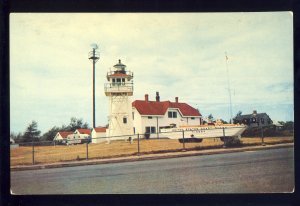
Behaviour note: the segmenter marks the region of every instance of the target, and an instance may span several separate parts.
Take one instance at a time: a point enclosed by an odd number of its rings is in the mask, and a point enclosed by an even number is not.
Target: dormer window
[[[175,111],[169,111],[168,114],[168,118],[177,118],[177,112]]]

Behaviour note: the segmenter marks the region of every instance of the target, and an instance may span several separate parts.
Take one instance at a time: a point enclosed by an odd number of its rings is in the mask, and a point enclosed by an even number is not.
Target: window
[[[152,116],[148,116],[148,119],[152,119]]]
[[[134,112],[132,112],[132,117],[134,121]]]
[[[145,127],[145,130],[147,134],[154,133],[156,133],[156,127],[150,127],[152,126],[148,127]]]
[[[176,111],[172,112],[173,111],[169,111],[168,114],[168,118],[177,118],[177,112]]]
[[[252,119],[252,123],[255,123],[256,122],[256,118],[253,117]]]
[[[150,127],[145,127],[145,133],[149,134],[150,132]]]
[[[123,123],[126,124],[127,122],[127,118],[125,117],[123,117]]]
[[[191,117],[191,120],[195,120],[195,117]]]
[[[117,85],[120,85],[121,83],[121,79],[119,78],[115,79],[117,80]]]
[[[261,123],[264,124],[264,118],[261,118]]]
[[[125,82],[125,78],[122,78],[122,83],[124,86]]]
[[[173,112],[173,118],[177,118],[177,112]]]
[[[135,127],[133,127],[133,131],[135,135]]]
[[[156,127],[151,127],[151,133],[156,133]]]

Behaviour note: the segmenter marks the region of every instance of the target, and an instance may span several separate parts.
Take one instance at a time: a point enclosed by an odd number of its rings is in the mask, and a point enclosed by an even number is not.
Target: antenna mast
[[[231,92],[230,85],[229,76],[228,63],[228,59],[227,52],[225,52],[226,65],[227,75],[227,77],[228,91],[229,95],[230,113],[230,123],[234,123],[232,121],[232,107]]]
[[[98,48],[97,44],[92,44],[91,47],[92,47],[92,51],[90,51],[88,55],[89,59],[93,62],[93,128],[95,128],[95,65],[97,61],[98,61],[100,57],[99,52],[96,51]]]

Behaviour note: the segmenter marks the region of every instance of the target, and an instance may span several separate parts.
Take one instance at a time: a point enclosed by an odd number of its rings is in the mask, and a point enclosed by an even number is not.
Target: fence
[[[214,137],[204,138],[203,140],[187,136],[188,131],[177,131],[177,134],[182,138],[178,139],[168,139],[171,133],[167,132],[163,132],[148,134],[138,134],[121,136],[94,138],[82,144],[61,145],[51,141],[24,143],[20,144],[20,147],[11,150],[11,165],[22,165],[46,163],[70,161],[117,157],[124,156],[140,155],[144,154],[170,152],[205,149],[212,148],[220,148],[224,147],[224,139]],[[261,133],[261,137],[255,139],[253,138],[248,138],[246,144],[260,144],[265,145],[265,139],[262,128]],[[224,135],[220,137],[226,137],[226,128],[220,128],[220,132]],[[101,143],[95,144],[91,143],[94,139]],[[268,143],[280,140],[272,139],[274,140],[268,139]],[[294,141],[291,139],[284,139],[290,141]]]

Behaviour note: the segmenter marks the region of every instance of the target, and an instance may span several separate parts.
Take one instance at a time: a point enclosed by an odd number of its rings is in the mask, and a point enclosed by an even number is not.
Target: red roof
[[[66,138],[69,134],[73,134],[73,132],[67,131],[60,131],[59,134],[64,138]]]
[[[141,115],[165,115],[165,114],[168,109],[168,108],[172,108],[179,109],[182,115],[185,116],[201,116],[200,112],[196,109],[185,103],[172,102],[168,101],[163,101],[161,102],[153,101],[135,100],[132,104],[132,106],[136,108]]]
[[[99,128],[94,128],[96,132],[106,132],[106,129],[108,128],[102,127],[97,127]]]
[[[86,134],[90,135],[91,134],[91,130],[89,129],[78,129],[76,130],[80,132],[78,133],[84,134]]]

